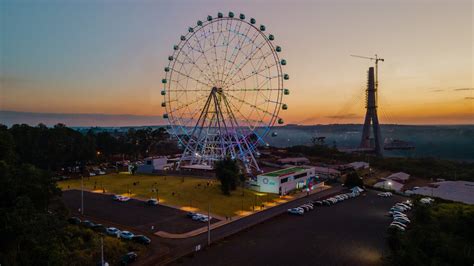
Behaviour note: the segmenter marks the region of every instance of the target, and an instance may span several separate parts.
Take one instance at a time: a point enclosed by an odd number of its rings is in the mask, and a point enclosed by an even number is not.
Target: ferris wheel
[[[177,138],[184,150],[178,167],[197,167],[212,169],[214,162],[229,156],[242,161],[248,172],[260,169],[255,158],[258,144],[264,144],[263,139],[275,123],[284,124],[283,119],[279,117],[280,110],[285,110],[289,107],[282,102],[283,95],[289,95],[289,90],[284,87],[284,81],[289,79],[289,75],[283,73],[282,68],[287,62],[277,56],[283,49],[274,44],[275,36],[267,33],[265,25],[258,25],[253,17],[247,20],[244,14],[237,16],[230,11],[227,16],[219,12],[216,17],[210,16],[204,21],[198,20],[195,26],[189,27],[186,34],[180,36],[179,42],[173,46],[173,53],[168,58],[169,63],[164,69],[166,76],[162,79],[163,87],[161,93],[164,98],[162,105],[165,109],[163,117],[168,120],[172,134]]]

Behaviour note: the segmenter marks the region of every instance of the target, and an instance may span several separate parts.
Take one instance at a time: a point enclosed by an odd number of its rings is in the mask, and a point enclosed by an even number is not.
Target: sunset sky
[[[380,119],[382,123],[419,124],[474,124],[473,46],[473,2],[469,0],[422,1],[418,0],[374,1],[339,0],[325,1],[255,1],[52,1],[10,1],[2,0],[0,6],[0,110],[42,113],[120,114],[146,116],[158,116],[162,114],[160,89],[167,58],[180,35],[198,20],[222,12],[243,13],[267,26],[267,32],[276,35],[275,42],[283,47],[282,57],[289,61],[284,70],[292,76],[286,85],[292,93],[283,100],[290,108],[281,115],[287,123],[314,124],[339,123],[363,123],[364,93],[367,68],[373,64],[369,61],[348,56],[352,54],[371,56],[377,53],[385,59],[379,70],[379,93]]]

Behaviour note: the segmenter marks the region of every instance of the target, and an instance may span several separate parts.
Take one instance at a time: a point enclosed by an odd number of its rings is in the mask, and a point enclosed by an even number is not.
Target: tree
[[[222,192],[226,195],[230,195],[230,192],[236,189],[238,184],[243,181],[243,176],[241,173],[238,162],[228,157],[223,160],[216,162],[214,168],[216,173],[216,177],[218,178],[221,183],[221,188]]]
[[[356,171],[351,171],[351,172],[347,174],[344,184],[344,186],[352,188],[353,187],[357,186],[362,187],[364,186],[363,179],[359,177],[359,176]]]

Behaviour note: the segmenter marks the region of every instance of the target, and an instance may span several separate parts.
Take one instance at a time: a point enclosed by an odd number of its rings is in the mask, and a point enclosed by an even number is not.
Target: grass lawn
[[[220,189],[220,185],[219,181],[212,179],[211,180],[193,177],[184,177],[183,183],[183,177],[173,176],[141,175],[131,175],[127,173],[120,173],[90,177],[84,177],[84,189],[97,192],[102,194],[104,188],[107,193],[121,194],[135,198],[146,199],[158,197],[160,203],[177,206],[184,210],[194,211],[207,212],[209,201],[211,205],[211,213],[223,216],[232,216],[249,214],[253,210],[254,204],[259,207],[262,203],[266,206],[271,206],[283,201],[277,194],[259,193],[243,188],[244,196],[242,196],[242,188],[239,188],[229,196],[223,195]],[[58,186],[62,189],[81,189],[81,179],[72,179],[58,182]],[[153,188],[158,188],[158,193],[152,192]]]

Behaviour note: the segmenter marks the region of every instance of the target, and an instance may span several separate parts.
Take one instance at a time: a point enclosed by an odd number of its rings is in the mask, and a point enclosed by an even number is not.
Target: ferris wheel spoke
[[[224,91],[228,92],[230,91],[234,92],[247,91],[279,91],[282,89],[277,89],[267,88],[261,89],[257,87],[258,88],[250,89],[227,89]]]
[[[236,100],[237,101],[247,105],[252,108],[258,109],[260,111],[269,114],[270,116],[274,116],[275,115],[271,113],[266,110],[265,110],[261,108],[255,104],[250,103],[246,101],[236,97],[230,94],[226,94],[226,96],[228,96]]]
[[[249,26],[246,33],[244,34],[240,34],[240,28],[239,26],[239,30],[236,35],[237,36],[238,36],[242,35],[243,37],[244,38],[238,37],[238,43],[236,47],[233,48],[235,49],[238,47],[237,53],[236,51],[235,56],[232,56],[234,54],[231,54],[231,58],[233,58],[232,61],[231,66],[235,64],[235,62],[239,55],[243,47],[243,45],[246,40],[247,36],[250,31],[251,28],[253,28]],[[255,37],[253,38],[252,42],[258,37],[259,33],[255,33]],[[226,78],[224,81],[224,85],[226,83],[227,77]]]
[[[226,20],[226,27],[227,37],[228,38],[224,38],[224,42],[226,46],[223,60],[222,69],[222,73],[221,80],[224,80],[224,75],[226,68],[227,56],[229,45],[230,41],[229,43],[231,33],[230,28],[231,30],[232,20]],[[223,85],[222,83],[221,86]],[[223,36],[225,37],[225,35]]]
[[[202,52],[202,55],[204,58],[208,67],[206,68],[213,74],[211,74],[213,81],[214,83],[215,81],[215,75],[212,73],[214,73],[211,68],[210,65],[209,60],[208,60],[203,48],[202,44],[201,43],[197,37],[195,33],[194,35],[193,35],[196,42],[199,46]],[[206,39],[205,36],[204,38]]]
[[[237,72],[241,69],[243,69],[238,67],[240,65],[236,65],[235,62],[238,56],[237,54],[232,61],[231,67],[232,66],[237,66],[233,69],[231,69],[231,71],[227,77],[226,76],[225,82],[227,82],[228,78],[235,75],[236,73],[234,70],[237,69]],[[243,50],[250,45],[255,44],[255,42],[256,38],[260,35],[259,34],[257,31],[251,38],[248,39],[252,39],[246,45],[239,47],[239,52]],[[247,57],[244,58],[247,59]],[[262,43],[264,43],[263,41]],[[244,40],[245,42],[245,39]]]
[[[236,71],[232,71],[226,79],[225,82],[230,81],[232,81],[239,71],[244,68],[247,64],[249,62],[253,60],[259,60],[263,58],[264,59],[270,55],[274,53],[272,52],[268,53],[268,54],[261,58],[253,58],[253,57],[266,43],[266,41],[264,41],[259,44],[259,45],[248,57],[247,55],[243,62],[238,63],[235,69],[237,69]],[[274,66],[273,64],[272,67]]]
[[[204,71],[200,68],[198,64],[196,64],[196,58],[195,60],[194,55],[192,59],[187,53],[183,51],[183,53],[187,58],[191,60],[191,64],[198,69],[208,82],[208,83],[212,83],[212,79],[210,79],[208,75],[206,74],[208,73],[204,73]],[[187,45],[189,46],[189,44],[187,41]]]
[[[183,73],[175,69],[173,69],[173,71],[183,76],[193,80],[196,82],[208,87],[212,87],[213,86],[209,84],[190,76]]]
[[[256,75],[258,75],[264,77],[268,79],[271,79],[280,77],[279,75],[271,77],[269,77],[259,74],[262,72],[266,70],[267,70],[266,66],[264,69],[261,69],[256,72],[252,73],[249,75],[245,76],[242,78],[228,85],[225,87],[232,86],[248,79]],[[270,66],[272,67],[276,65],[274,64]]]
[[[247,121],[250,121],[259,123],[263,123],[263,121],[262,120],[258,120],[252,119],[243,114],[240,110],[240,108],[236,108],[238,107],[234,105],[232,101],[228,101],[229,104],[233,106],[233,107],[240,115],[241,116]]]

